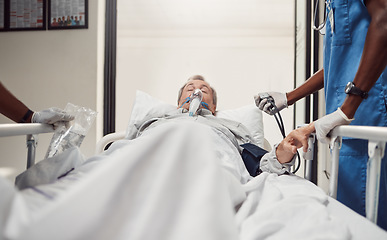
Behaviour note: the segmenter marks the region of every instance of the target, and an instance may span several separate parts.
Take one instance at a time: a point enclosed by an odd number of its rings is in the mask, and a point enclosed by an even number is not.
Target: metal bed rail
[[[28,123],[24,124],[0,124],[0,137],[18,136],[22,135],[26,135],[26,141],[28,150],[27,157],[27,169],[35,164],[35,155],[37,143],[37,140],[35,135],[43,133],[47,133],[54,132],[53,126],[48,124],[32,123]]]
[[[337,196],[337,186],[339,162],[339,153],[342,142],[342,137],[347,137],[368,140],[368,151],[369,159],[367,165],[366,199],[366,217],[370,220],[375,223],[377,222],[377,214],[379,199],[380,176],[381,172],[381,161],[384,155],[386,142],[387,142],[387,127],[361,126],[339,126],[333,129],[330,134],[331,138],[330,146],[331,150],[331,171],[330,176],[331,176],[329,188],[329,195],[335,199]]]
[[[104,137],[97,142],[95,154],[97,154],[102,153],[105,149],[105,148],[108,144],[118,140],[123,139],[125,138],[126,132],[124,131],[120,131],[122,132],[116,132],[105,135]]]

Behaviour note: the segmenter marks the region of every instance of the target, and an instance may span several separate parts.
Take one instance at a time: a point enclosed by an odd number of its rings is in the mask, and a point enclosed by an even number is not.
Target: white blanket
[[[43,185],[22,191],[17,191],[0,180],[0,189],[6,198],[0,202],[2,237],[6,239],[132,239],[210,239],[348,239],[352,236],[348,226],[327,211],[327,197],[320,189],[303,179],[293,176],[280,176],[264,173],[245,184],[241,184],[241,177],[231,169],[231,165],[239,166],[241,159],[237,150],[230,148],[230,143],[209,127],[201,124],[185,122],[179,123],[164,124],[146,131],[142,136],[134,140],[124,140],[114,143],[107,152],[89,159],[81,166],[65,177],[52,184]]]
[[[348,227],[340,222],[340,220],[330,214],[327,208],[328,200],[328,196],[320,189],[313,184],[298,177],[285,175],[279,176],[267,173],[263,173],[245,185],[244,188],[248,195],[246,199],[236,215],[241,239],[350,239],[350,233]]]

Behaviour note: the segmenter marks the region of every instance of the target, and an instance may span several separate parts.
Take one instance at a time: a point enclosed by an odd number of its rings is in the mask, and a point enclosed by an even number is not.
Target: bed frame
[[[377,214],[379,199],[380,173],[381,173],[381,161],[384,155],[386,142],[387,142],[387,127],[357,126],[342,126],[334,128],[331,134],[332,139],[330,144],[332,159],[330,177],[331,175],[329,190],[329,195],[335,199],[337,196],[337,184],[339,161],[339,153],[342,141],[342,137],[348,137],[368,140],[368,149],[369,159],[367,167],[366,199],[366,217],[370,220],[375,223],[377,222]]]
[[[368,147],[369,159],[367,173],[366,204],[366,217],[370,220],[375,223],[377,222],[377,214],[379,194],[379,189],[381,165],[381,160],[384,155],[385,146],[387,141],[387,127],[353,126],[338,126],[331,133],[332,139],[330,145],[332,153],[332,159],[329,190],[329,196],[336,198],[337,194],[337,184],[339,160],[339,153],[342,141],[342,137],[348,137],[360,139],[364,139],[369,141]],[[55,131],[51,125],[43,124],[0,124],[0,137],[16,136],[21,135],[26,135],[27,147],[28,147],[27,162],[27,168],[31,167],[35,162],[35,151],[37,143],[34,134],[49,133]],[[125,137],[125,132],[119,132],[106,135],[96,144],[96,153],[103,152],[106,146],[110,143]]]
[[[35,152],[37,144],[37,139],[35,135],[45,133],[55,132],[53,126],[48,124],[32,123],[26,123],[24,124],[0,124],[0,137],[17,136],[26,135],[26,142],[28,150],[27,155],[27,169],[35,164]]]

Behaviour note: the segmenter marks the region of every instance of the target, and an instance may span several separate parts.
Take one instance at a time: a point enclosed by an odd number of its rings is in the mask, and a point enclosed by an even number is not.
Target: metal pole
[[[381,161],[384,155],[385,146],[385,142],[375,142],[369,141],[368,147],[368,151],[369,157],[367,169],[366,195],[366,215],[367,219],[368,219],[376,224],[377,222],[378,209],[379,197],[380,179]]]
[[[337,197],[337,184],[338,180],[339,160],[339,152],[341,147],[342,139],[341,137],[335,137],[337,138],[333,138],[331,143],[330,146],[332,153],[331,152],[332,157],[331,166],[330,182],[329,189],[329,196],[336,199]]]
[[[27,157],[27,169],[34,165],[35,163],[35,157],[36,151],[37,141],[34,135],[30,134],[29,133],[26,137],[27,146],[28,150]]]
[[[313,134],[309,135],[308,142],[308,148],[306,153],[303,153],[303,158],[305,159],[304,178],[312,182],[313,182],[314,179],[312,178],[314,177],[313,170],[314,169],[313,165],[314,155],[315,137],[315,133],[311,133]]]

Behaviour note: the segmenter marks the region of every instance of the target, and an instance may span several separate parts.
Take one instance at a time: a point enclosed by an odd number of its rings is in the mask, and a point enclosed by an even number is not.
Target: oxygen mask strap
[[[202,105],[205,109],[209,110],[208,104],[205,102],[201,102],[201,107]]]
[[[185,99],[185,103],[184,101],[183,104],[178,108],[182,108],[184,105],[185,104],[189,102],[191,100],[190,97],[188,97]]]

